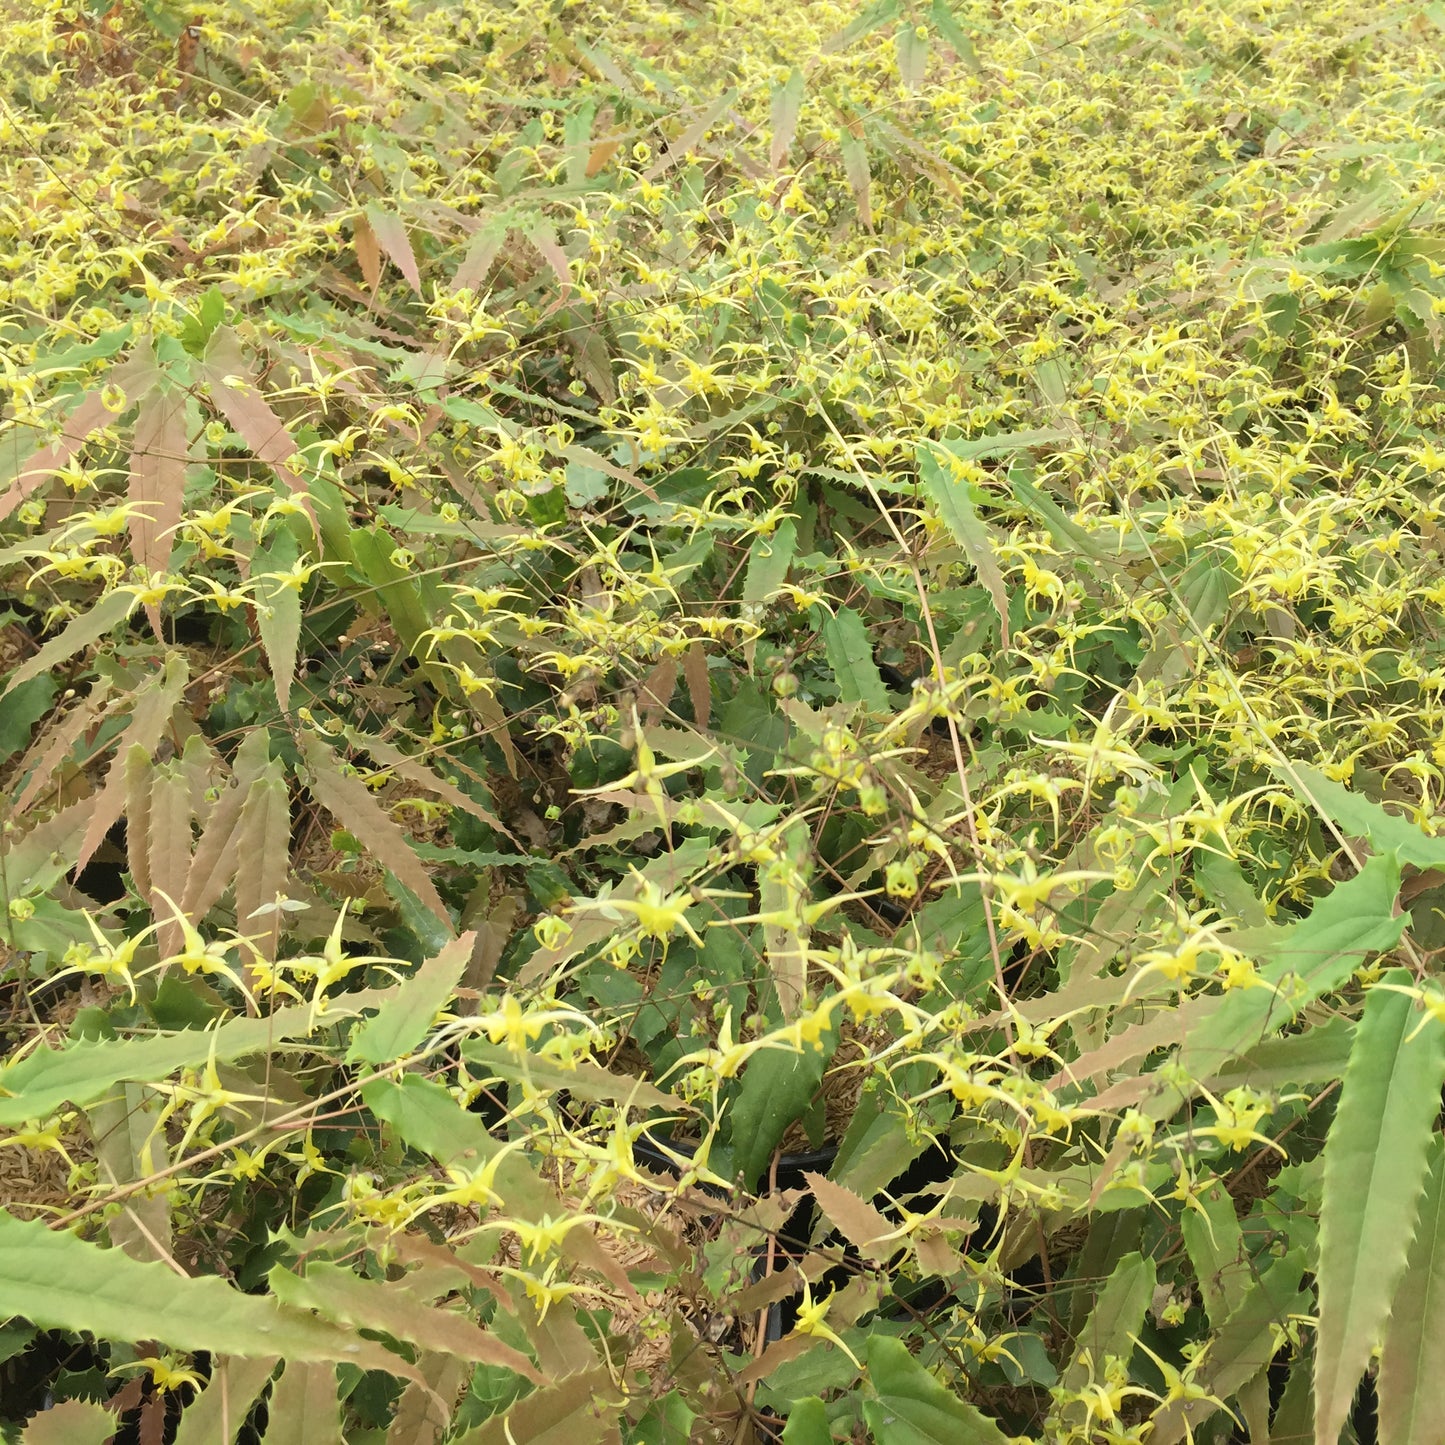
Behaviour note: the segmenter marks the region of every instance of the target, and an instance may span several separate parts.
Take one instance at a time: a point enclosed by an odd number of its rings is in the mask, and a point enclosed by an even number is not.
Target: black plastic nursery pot
[[[806,1247],[816,1216],[817,1205],[808,1189],[806,1177],[809,1173],[827,1172],[836,1160],[839,1145],[831,1144],[818,1149],[804,1152],[779,1154],[774,1168],[769,1171],[770,1186],[782,1191],[803,1190],[806,1196],[779,1231],[772,1255],[775,1268],[780,1268],[794,1258],[791,1245],[801,1253]],[[676,1141],[656,1137],[650,1131],[641,1135],[634,1145],[634,1158],[659,1172],[678,1177],[683,1171],[673,1156],[692,1157],[697,1146],[690,1141]],[[788,1315],[796,1309],[796,1300],[776,1301],[769,1309],[764,1341],[770,1344],[781,1338],[788,1328]],[[760,1245],[754,1254],[753,1280],[761,1279],[767,1268],[769,1249]],[[703,1186],[706,1192],[720,1199],[727,1197],[717,1186]]]

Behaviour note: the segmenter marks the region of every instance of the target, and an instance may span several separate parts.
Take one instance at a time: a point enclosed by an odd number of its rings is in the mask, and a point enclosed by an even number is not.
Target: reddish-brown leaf
[[[272,760],[248,788],[235,832],[236,850],[235,897],[238,929],[255,943],[267,960],[274,958],[282,919],[276,913],[256,915],[259,909],[274,903],[278,893],[284,892],[289,868],[291,834],[289,800],[281,764]]]
[[[97,392],[91,392],[82,397],[69,413],[62,425],[61,437],[55,442],[33,452],[19,463],[9,486],[0,496],[0,520],[4,519],[70,461],[94,432],[113,417]]]
[[[184,775],[190,792],[192,815],[198,820],[203,820],[209,816],[211,805],[207,795],[210,789],[224,779],[225,771],[217,752],[202,734],[194,733],[186,740],[179,766]]]
[[[132,507],[127,519],[135,561],[150,572],[164,572],[168,567],[173,546],[174,530],[181,514],[186,476],[186,435],[183,394],[154,387],[141,398],[134,431],[130,467],[128,497]]]
[[[711,701],[709,670],[706,653],[700,642],[693,642],[684,657],[684,670],[693,710],[695,725],[701,730],[706,730],[709,724]]]
[[[424,1381],[408,1385],[399,1402],[386,1438],[386,1445],[436,1445],[450,1420],[452,1408],[471,1373],[464,1361],[436,1354],[423,1356],[419,1363]]]
[[[83,869],[123,811],[125,800],[126,758],[130,748],[138,746],[148,754],[153,754],[180,699],[189,674],[184,657],[177,652],[167,656],[164,671],[137,693],[133,715],[121,737],[117,753],[100,792],[93,801],[91,816],[75,867],[77,873]]]
[[[16,769],[17,776],[29,776],[14,806],[15,815],[23,814],[44,790],[54,772],[68,755],[81,735],[104,715],[109,682],[101,678],[90,693],[57,723],[51,732],[42,733]]]
[[[678,665],[675,659],[669,656],[662,659],[649,673],[639,688],[638,703],[643,722],[648,726],[654,727],[658,725],[669,706],[677,683]]]
[[[141,1405],[138,1424],[138,1445],[163,1445],[167,1413],[166,1398],[161,1394],[157,1393],[148,1397]]]
[[[615,122],[614,113],[610,107],[599,111],[594,123],[597,135],[589,150],[585,171],[586,177],[590,180],[603,170],[620,148],[623,136],[610,133],[610,128]]]
[[[781,170],[793,143],[804,97],[805,83],[803,73],[795,67],[786,83],[773,88],[771,107],[772,139],[770,149],[770,167],[775,173]]]
[[[344,730],[344,735],[353,746],[365,750],[383,767],[426,791],[433,793],[451,805],[469,813],[506,837],[516,840],[500,818],[415,757],[404,753],[394,745],[380,738],[349,727]]]
[[[471,239],[453,280],[452,286],[453,292],[468,288],[474,290],[486,280],[508,234],[502,227],[481,230]]]
[[[75,1399],[58,1403],[34,1416],[26,1427],[23,1438],[27,1445],[103,1445],[111,1439],[118,1428],[118,1421],[99,1404],[87,1400]]]
[[[260,393],[234,332],[222,326],[213,336],[200,371],[209,386],[211,399],[259,460],[264,461],[297,497],[316,529],[305,479],[290,465],[300,450],[285,424]]]
[[[379,285],[381,272],[380,248],[375,232],[363,213],[356,217],[353,224],[353,242],[359,268],[367,286],[375,293]]]
[[[154,765],[150,751],[142,746],[131,746],[118,761],[123,763],[124,771],[127,860],[135,890],[143,897],[148,897],[151,887],[148,841],[151,833],[150,815],[154,776]]]
[[[265,770],[268,759],[266,734],[263,729],[249,732],[236,753],[231,783],[204,820],[202,835],[197,845],[180,902],[183,913],[194,922],[202,919],[219,898],[236,872],[239,860],[234,838],[241,816],[242,808],[252,786]]]
[[[476,715],[498,746],[510,774],[514,777],[518,776],[520,769],[520,761],[511,737],[506,713],[493,695],[485,690],[479,690],[466,699],[467,705]]]
[[[365,216],[382,250],[398,268],[414,291],[420,296],[422,287],[418,264],[404,224],[400,217],[372,203],[365,208]]]
[[[551,228],[541,223],[536,223],[525,233],[528,240],[547,263],[557,278],[562,289],[562,299],[566,298],[571,291],[572,281],[568,257]]]
[[[191,860],[191,801],[188,780],[177,767],[168,767],[155,773],[150,797],[148,862],[150,905],[153,917],[159,924],[157,943],[162,958],[173,957],[181,951],[183,934],[172,905],[160,897],[162,893],[178,906],[185,887]]]
[[[311,792],[319,803],[450,928],[450,914],[406,835],[355,774],[344,772],[338,758],[315,734],[302,733],[302,751],[311,775]]]

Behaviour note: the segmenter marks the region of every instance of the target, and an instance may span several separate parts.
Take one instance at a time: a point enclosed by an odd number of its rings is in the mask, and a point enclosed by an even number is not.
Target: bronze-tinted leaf
[[[137,692],[133,715],[122,736],[119,748],[100,793],[95,798],[89,824],[75,865],[77,873],[83,869],[123,810],[125,802],[126,758],[130,748],[137,746],[152,754],[163,736],[173,710],[180,699],[189,675],[185,658],[175,651],[167,656],[163,672]]]
[[[133,745],[125,751],[122,761],[124,772],[127,860],[135,890],[143,897],[148,897],[151,887],[149,852],[151,799],[155,778],[154,765],[150,750],[140,745]]]
[[[287,426],[261,394],[234,331],[222,325],[213,335],[200,370],[218,409],[259,460],[270,466],[277,476],[297,497],[316,527],[305,479],[291,466],[300,451]]]
[[[15,465],[10,485],[0,496],[0,521],[8,516],[60,469],[67,465],[94,432],[113,417],[98,391],[83,396],[66,416],[58,440],[33,452]]]
[[[359,268],[367,286],[375,293],[379,285],[381,272],[380,247],[375,233],[364,213],[356,217],[353,223],[353,244]]]
[[[242,809],[252,786],[265,770],[268,760],[268,745],[265,730],[249,732],[237,751],[231,782],[204,820],[202,835],[197,845],[180,902],[183,913],[194,922],[202,919],[219,898],[236,872],[239,858],[233,838],[241,818]]]
[[[258,911],[275,903],[278,894],[284,892],[289,871],[291,834],[289,800],[281,763],[272,761],[249,787],[240,811],[236,832],[236,856],[235,895],[238,930],[251,939],[268,959],[275,957],[281,920],[277,913],[263,914]]]
[[[452,806],[469,813],[506,837],[513,836],[499,817],[415,756],[404,753],[393,744],[379,737],[348,727],[342,733],[352,745],[370,753],[377,762],[404,779],[443,799]]]
[[[15,769],[16,776],[26,778],[25,784],[13,805],[15,816],[22,815],[54,779],[53,775],[69,755],[79,738],[104,715],[109,686],[108,680],[101,678],[89,693],[53,724],[49,731],[43,731]]]
[[[182,930],[171,903],[179,904],[190,868],[192,836],[190,787],[184,773],[174,764],[154,772],[148,814],[148,897],[153,917],[158,924],[157,945],[162,958],[174,957],[182,947]]]
[[[356,775],[343,770],[340,760],[313,733],[302,733],[301,747],[311,776],[311,790],[317,801],[448,926],[452,926],[449,912],[406,835]]]
[[[711,692],[709,669],[706,653],[700,642],[693,642],[684,656],[684,670],[693,711],[695,726],[701,730],[707,729],[710,720]]]
[[[128,497],[132,507],[127,519],[134,558],[147,572],[162,573],[168,570],[176,527],[181,515],[186,477],[186,429],[184,415],[184,394],[156,385],[141,398],[131,450]],[[158,614],[152,616],[153,625],[158,621]]]
[[[398,268],[414,291],[420,296],[422,285],[417,260],[404,224],[399,216],[371,203],[365,209],[365,216],[382,250]]]
[[[658,725],[667,711],[676,687],[678,668],[676,660],[669,656],[663,658],[648,674],[639,688],[638,702],[643,722],[652,728]]]

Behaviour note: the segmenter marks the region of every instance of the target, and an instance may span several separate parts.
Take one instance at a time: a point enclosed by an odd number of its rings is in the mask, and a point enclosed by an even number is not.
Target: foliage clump
[[[1445,248],[1439,5],[1024,3],[349,3],[15,5],[4,30],[0,477],[0,754],[8,1053],[1,1075],[0,1315],[7,1416],[103,1443],[126,1421],[144,1438],[384,1441],[1037,1440],[1055,1444],[1339,1438],[1368,1375],[1386,1442],[1428,1441],[1441,1414],[1445,1068],[1441,428]]]

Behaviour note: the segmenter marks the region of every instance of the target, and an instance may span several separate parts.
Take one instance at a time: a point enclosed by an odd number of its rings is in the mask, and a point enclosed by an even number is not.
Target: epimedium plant
[[[1006,5],[509,6],[490,3],[168,5],[27,6],[6,29],[2,614],[6,1062],[0,1073],[0,1155],[25,1162],[0,1228],[6,1414],[23,1439],[457,1441],[1130,1441],[1341,1438],[1368,1377],[1384,1441],[1428,1441],[1440,1412],[1441,1018],[1440,322],[1445,311],[1436,7]]]

